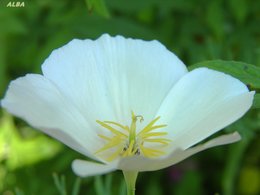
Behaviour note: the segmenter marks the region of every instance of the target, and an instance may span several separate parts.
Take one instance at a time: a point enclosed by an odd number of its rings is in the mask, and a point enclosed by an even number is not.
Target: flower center
[[[137,155],[142,155],[146,157],[156,157],[166,154],[162,151],[162,147],[167,146],[172,140],[161,137],[167,135],[167,132],[157,131],[155,132],[154,130],[162,128],[168,126],[164,124],[162,125],[154,125],[160,118],[159,116],[153,120],[138,133],[136,132],[137,126],[137,122],[143,122],[144,120],[143,116],[139,115],[135,115],[132,111],[132,121],[130,126],[125,126],[119,123],[111,121],[101,121],[97,120],[96,122],[106,129],[112,133],[112,137],[101,134],[99,134],[99,137],[105,140],[106,144],[95,153],[98,154],[105,152],[103,151],[112,150],[111,154],[105,160],[112,161],[118,157],[127,157]]]

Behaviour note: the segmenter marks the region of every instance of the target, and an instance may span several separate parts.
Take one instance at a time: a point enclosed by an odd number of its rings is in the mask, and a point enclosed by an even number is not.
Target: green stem
[[[249,143],[249,139],[245,139],[239,143],[232,145],[227,159],[227,163],[225,168],[222,182],[222,186],[223,194],[226,195],[231,195],[235,194],[235,184],[238,172],[239,172],[239,167],[243,158],[243,156],[247,147],[250,142]]]
[[[124,176],[127,187],[127,195],[135,195],[135,187],[136,181],[138,174],[138,172],[132,171],[123,171]]]

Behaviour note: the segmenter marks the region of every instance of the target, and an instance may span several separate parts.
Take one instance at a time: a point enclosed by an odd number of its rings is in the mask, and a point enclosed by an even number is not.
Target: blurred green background
[[[254,0],[154,0],[98,0],[79,0],[75,1],[63,0],[24,0],[25,7],[6,7],[10,1],[0,0],[0,97],[2,98],[10,80],[14,79],[27,73],[40,73],[40,66],[53,49],[60,47],[72,39],[77,38],[83,39],[90,38],[96,38],[105,33],[148,40],[157,39],[178,55],[188,66],[201,61],[217,59],[242,61],[260,67],[260,1]],[[73,174],[71,168],[72,159],[84,157],[56,141],[28,127],[25,122],[10,116],[1,109],[0,114],[0,194],[7,195],[47,195],[66,194],[61,191],[66,188],[67,194],[80,195],[94,194],[102,195],[125,194],[123,177],[120,172],[114,172],[105,176],[80,179]],[[260,146],[260,114],[259,109],[253,109],[240,120],[227,128],[223,132],[239,131],[243,135],[243,140],[235,144],[211,149],[196,155],[172,167],[160,171],[143,173],[139,175],[137,183],[137,194],[148,195],[160,195],[169,194],[184,195],[188,194],[197,195],[211,194],[236,195],[256,195],[260,193],[260,154],[259,150]]]

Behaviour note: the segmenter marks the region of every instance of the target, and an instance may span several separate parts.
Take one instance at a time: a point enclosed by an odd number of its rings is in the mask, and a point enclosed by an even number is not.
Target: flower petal
[[[41,130],[51,136],[63,142],[74,149],[90,157],[95,158],[92,154],[94,147],[98,145],[97,138],[95,140],[96,135],[87,130],[91,128],[84,118],[73,105],[69,103],[66,99],[52,83],[41,75],[31,74],[11,82],[11,83],[5,97],[1,102],[1,105],[11,113],[25,120],[32,126]]]
[[[157,115],[161,116],[160,122],[169,125],[164,130],[167,128],[169,135],[171,138],[173,147],[185,149],[190,147],[237,120],[245,114],[252,105],[253,97],[255,92],[248,92],[246,85],[234,78],[226,74],[205,68],[199,68],[185,75],[172,89],[163,103]]]
[[[72,168],[75,174],[76,174],[81,177],[85,177],[90,176],[99,175],[114,171],[115,169],[116,171],[116,164],[114,163],[106,164],[102,164],[88,161],[82,160],[74,160],[72,164]]]
[[[196,153],[200,152],[209,148],[232,143],[239,141],[241,139],[240,135],[236,132],[231,134],[220,136],[209,141],[205,143],[189,149],[185,150],[179,148],[173,151],[171,154],[164,158],[156,159],[146,158],[141,156],[137,156],[128,158],[124,158],[119,162],[118,169],[121,169],[127,171],[152,171],[162,169],[171,166],[180,162]]]
[[[147,41],[131,39],[127,39],[121,36],[111,37],[106,34],[94,41],[90,40],[74,40],[65,46],[54,51],[42,66],[43,74],[57,85],[64,95],[70,98],[73,103],[86,117],[91,122],[95,123],[97,119],[102,121],[105,120],[117,121],[123,124],[129,124],[131,119],[131,109],[137,114],[143,115],[147,121],[152,120],[164,98],[170,89],[187,71],[185,65],[172,53],[167,50],[163,45],[156,41]]]

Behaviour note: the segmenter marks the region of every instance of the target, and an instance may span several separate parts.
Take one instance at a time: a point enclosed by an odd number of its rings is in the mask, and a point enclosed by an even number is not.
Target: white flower
[[[75,160],[72,165],[75,173],[81,176],[87,176],[106,173],[118,169],[127,172],[151,171],[161,169],[172,165],[196,153],[209,148],[238,141],[240,137],[238,133],[221,136],[201,145],[193,146],[201,141],[242,117],[252,104],[254,92],[249,92],[246,86],[238,80],[226,74],[205,68],[201,68],[188,72],[184,64],[173,54],[157,41],[145,41],[133,39],[127,39],[121,36],[112,37],[104,35],[96,40],[73,40],[68,44],[54,51],[42,66],[43,75],[35,74],[30,74],[12,81],[5,97],[1,102],[2,106],[11,113],[22,118],[32,126],[59,140],[79,152],[102,163],[91,162],[82,160]]]

